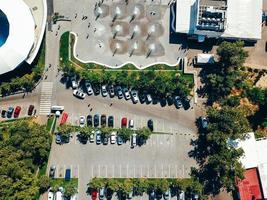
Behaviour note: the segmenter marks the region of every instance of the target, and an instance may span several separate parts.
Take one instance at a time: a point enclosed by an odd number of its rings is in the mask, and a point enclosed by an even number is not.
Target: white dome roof
[[[0,0],[0,9],[6,17],[9,24],[9,33],[7,38],[5,42],[0,47],[0,74],[2,74],[13,70],[27,58],[32,48],[34,43],[35,29],[35,24],[33,16],[30,9],[23,0]],[[2,31],[0,27],[0,36]]]

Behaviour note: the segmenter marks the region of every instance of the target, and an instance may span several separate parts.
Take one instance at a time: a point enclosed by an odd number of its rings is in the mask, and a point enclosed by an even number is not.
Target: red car
[[[121,128],[126,128],[127,126],[127,118],[125,117],[123,117],[121,121]]]
[[[62,115],[61,119],[60,124],[61,125],[65,124],[68,118],[68,115],[65,111]]]
[[[14,118],[18,118],[21,110],[21,107],[20,106],[16,106],[14,113]]]
[[[97,191],[95,190],[93,191],[92,191],[91,195],[91,199],[94,200],[98,199],[97,198]]]

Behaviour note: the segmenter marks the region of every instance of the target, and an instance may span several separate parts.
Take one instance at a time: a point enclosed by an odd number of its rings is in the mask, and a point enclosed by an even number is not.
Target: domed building
[[[37,45],[37,50],[35,44],[36,42],[40,43],[35,33],[36,27],[34,17],[32,11],[28,5],[22,0],[2,0],[0,3],[0,74],[4,74],[13,70],[29,58],[33,51],[38,51],[40,44]],[[34,53],[34,57],[35,57],[37,53]],[[42,31],[44,33],[44,26]]]

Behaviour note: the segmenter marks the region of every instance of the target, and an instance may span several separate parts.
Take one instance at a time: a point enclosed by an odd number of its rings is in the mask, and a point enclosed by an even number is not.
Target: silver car
[[[101,89],[102,93],[102,96],[105,97],[108,95],[107,88],[107,86],[106,85],[102,85]]]
[[[79,122],[79,126],[82,127],[84,127],[86,123],[86,119],[85,116],[80,116]]]
[[[85,87],[88,95],[92,95],[93,93],[93,91],[91,83],[87,81],[85,81]]]
[[[129,93],[131,93],[132,100],[134,104],[138,103],[139,99],[138,100],[138,95],[137,91],[133,90]]]
[[[123,88],[123,93],[126,100],[129,100],[131,98],[128,88]]]
[[[73,95],[81,99],[84,99],[86,95],[86,94],[76,89],[76,90],[73,91]]]

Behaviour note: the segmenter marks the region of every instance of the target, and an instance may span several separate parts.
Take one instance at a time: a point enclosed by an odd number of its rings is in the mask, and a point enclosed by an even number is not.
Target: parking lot
[[[118,178],[129,177],[129,178],[136,177],[164,178],[189,177],[190,167],[195,165],[194,160],[188,157],[188,152],[191,148],[190,141],[193,136],[184,134],[153,134],[146,144],[140,147],[138,146],[133,149],[131,148],[129,142],[120,146],[115,144],[101,145],[97,145],[94,143],[81,144],[74,133],[72,137],[68,144],[58,145],[53,142],[52,146],[51,155],[49,161],[49,166],[54,165],[56,166],[56,177],[64,177],[64,173],[67,168],[71,168],[72,176],[79,178],[79,199],[86,199],[86,185],[92,177],[98,177],[109,178],[114,177]]]

